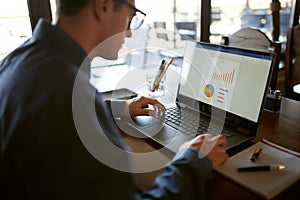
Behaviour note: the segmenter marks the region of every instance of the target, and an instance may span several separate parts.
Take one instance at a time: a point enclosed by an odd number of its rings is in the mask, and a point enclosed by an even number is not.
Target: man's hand
[[[226,137],[223,135],[219,135],[214,137],[210,134],[203,134],[198,136],[189,142],[188,145],[196,149],[205,155],[207,155],[211,160],[214,168],[220,165],[223,165],[228,159],[228,155],[225,148],[226,142]]]
[[[127,103],[127,108],[131,117],[139,116],[144,115],[152,115],[154,114],[150,112],[154,112],[153,109],[149,108],[149,105],[155,105],[159,107],[164,113],[166,109],[164,105],[156,99],[143,96],[141,96],[128,100]]]

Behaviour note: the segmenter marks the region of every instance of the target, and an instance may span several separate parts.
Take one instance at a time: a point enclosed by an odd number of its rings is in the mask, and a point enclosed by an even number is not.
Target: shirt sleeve
[[[153,186],[150,190],[146,191],[141,194],[136,195],[136,199],[161,199],[166,200],[170,199],[174,200],[185,199],[204,199],[205,185],[206,179],[208,175],[212,169],[212,163],[210,159],[206,156],[202,155],[196,150],[192,148],[189,148],[185,150],[180,152],[175,156],[173,160],[166,168],[165,172],[156,178],[154,182]]]
[[[187,148],[177,153],[170,164],[166,166],[165,172],[156,178],[151,189],[142,193],[137,193],[134,198],[139,200],[144,199],[177,200],[182,199],[184,200],[189,199],[195,199],[199,200],[204,199],[205,195],[205,183],[208,175],[212,169],[212,163],[210,159],[206,156],[202,154],[194,148]],[[128,114],[126,114],[126,100],[108,100],[107,103],[112,112],[113,118],[121,118],[125,119]]]
[[[106,102],[112,114],[113,118],[122,118],[130,116],[129,112],[127,108],[127,101],[125,100],[106,100]]]

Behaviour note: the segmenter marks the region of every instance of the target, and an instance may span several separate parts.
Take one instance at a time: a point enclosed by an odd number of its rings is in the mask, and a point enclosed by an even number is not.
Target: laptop
[[[193,41],[187,41],[184,52],[181,70],[181,74],[176,101],[173,106],[169,107],[164,115],[153,117],[140,116],[135,118],[132,123],[128,123],[132,129],[127,131],[133,132],[136,131],[150,138],[175,153],[177,152],[182,144],[200,134],[206,133],[210,133],[214,135],[222,134],[226,136],[227,140],[226,149],[228,150],[241,144],[251,140],[256,136],[261,115],[276,55],[272,53],[240,48]]]

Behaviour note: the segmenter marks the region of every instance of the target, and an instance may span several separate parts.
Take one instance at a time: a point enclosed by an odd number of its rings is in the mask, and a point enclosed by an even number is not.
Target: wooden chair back
[[[300,7],[300,0],[294,0],[293,3],[291,10],[291,17],[287,35],[285,55],[284,61],[285,59],[285,96],[296,100],[300,100],[300,27],[299,23]]]
[[[300,100],[300,91],[297,92],[297,85],[300,85],[300,25],[296,25],[298,26],[293,27],[288,30],[288,34],[287,39],[285,57],[285,67],[286,71],[285,80],[285,96],[289,98],[296,99]]]

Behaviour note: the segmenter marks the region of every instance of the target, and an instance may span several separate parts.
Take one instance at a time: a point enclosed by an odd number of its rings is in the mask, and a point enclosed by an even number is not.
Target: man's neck
[[[61,15],[58,19],[57,23],[56,25],[62,29],[65,32],[79,44],[84,50],[87,54],[95,47],[94,43],[92,39],[92,31],[87,31],[89,30],[88,25],[81,22],[81,20],[76,20],[78,19],[62,16]]]

